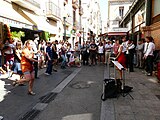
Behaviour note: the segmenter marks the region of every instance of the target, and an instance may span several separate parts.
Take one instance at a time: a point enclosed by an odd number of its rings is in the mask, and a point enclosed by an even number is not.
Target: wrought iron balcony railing
[[[55,18],[53,17],[61,18],[61,11],[60,7],[59,7],[55,4],[52,2],[46,2],[46,15],[47,17],[51,17]]]

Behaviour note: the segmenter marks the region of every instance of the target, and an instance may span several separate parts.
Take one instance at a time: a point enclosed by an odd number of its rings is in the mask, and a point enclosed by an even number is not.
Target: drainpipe
[[[152,0],[146,0],[146,26],[150,26],[151,24],[151,19],[152,5]]]

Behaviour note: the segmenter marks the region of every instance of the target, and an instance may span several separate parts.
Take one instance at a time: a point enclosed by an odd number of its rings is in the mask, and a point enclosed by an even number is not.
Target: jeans
[[[61,55],[61,56],[63,60],[62,59],[61,67],[65,67],[66,63],[66,59],[65,55]]]
[[[53,60],[52,62],[52,60],[48,60],[47,69],[46,68],[46,73],[51,74],[52,72],[53,63],[52,65]]]

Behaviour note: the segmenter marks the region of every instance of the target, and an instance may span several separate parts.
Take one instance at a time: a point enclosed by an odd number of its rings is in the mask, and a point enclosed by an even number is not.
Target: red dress
[[[126,68],[126,57],[125,55],[124,52],[121,52],[120,55],[118,57],[117,60],[124,68]],[[117,51],[120,52],[120,50]],[[122,46],[121,46],[122,47]],[[123,48],[122,49],[123,49]]]

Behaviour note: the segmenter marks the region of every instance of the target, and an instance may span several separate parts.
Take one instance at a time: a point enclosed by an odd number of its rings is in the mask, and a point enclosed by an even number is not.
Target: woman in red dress
[[[126,61],[125,50],[122,44],[120,44],[118,51],[118,53],[116,57],[116,59],[125,69],[126,67]],[[122,70],[119,70],[120,74],[120,79],[122,79]]]

